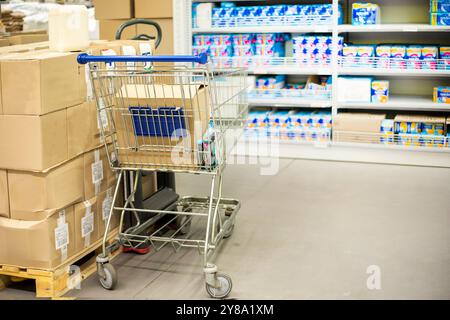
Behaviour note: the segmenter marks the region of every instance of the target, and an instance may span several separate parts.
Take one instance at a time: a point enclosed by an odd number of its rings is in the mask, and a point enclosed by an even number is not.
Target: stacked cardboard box
[[[143,18],[152,20],[158,23],[161,27],[163,36],[162,41],[156,52],[159,55],[168,55],[173,54],[174,41],[173,34],[173,14],[172,1],[164,0],[95,0],[94,2],[96,13],[96,17],[100,22],[100,39],[113,40],[118,28],[122,23],[135,18]],[[156,32],[153,27],[145,25],[137,25],[137,26],[129,28],[122,34],[122,39],[129,39],[141,34],[156,36]]]
[[[85,66],[77,65],[77,53],[58,53],[49,51],[47,42],[36,45],[13,46],[0,50],[0,249],[0,264],[49,269],[55,268],[67,259],[88,247],[103,235],[116,183],[116,175],[110,168],[107,151],[100,138],[100,125],[95,104],[87,82]],[[89,54],[124,54],[133,48],[137,55],[142,48],[154,44],[127,41],[117,42],[99,41],[91,44]],[[118,215],[112,221],[111,230],[118,226]]]

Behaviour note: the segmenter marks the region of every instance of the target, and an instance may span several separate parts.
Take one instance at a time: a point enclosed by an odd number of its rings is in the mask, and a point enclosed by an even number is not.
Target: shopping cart
[[[98,273],[101,285],[106,289],[113,289],[117,282],[117,274],[109,261],[110,247],[105,244],[114,212],[120,213],[118,244],[137,247],[145,243],[158,251],[169,243],[176,252],[181,248],[196,248],[203,256],[203,264],[207,291],[212,298],[224,298],[231,292],[232,282],[229,276],[218,273],[218,267],[212,262],[223,239],[230,237],[233,233],[236,215],[240,207],[240,201],[222,198],[222,177],[227,159],[226,136],[235,128],[242,128],[248,112],[246,97],[246,72],[242,69],[213,70],[206,55],[194,56],[91,56],[82,53],[78,58],[80,64],[89,64],[91,80],[97,104],[101,133],[112,169],[117,172],[118,178],[113,197],[113,202],[103,238],[103,252],[97,258]],[[193,178],[200,175],[208,175],[211,179],[209,197],[185,197],[178,199],[168,208],[163,204],[164,210],[153,210],[135,207],[134,200],[140,172],[168,172],[192,174]],[[118,193],[126,172],[134,172],[133,187],[123,205],[118,205]],[[134,215],[137,224],[123,231],[124,216],[128,214]],[[139,214],[155,214],[150,220],[140,223]],[[170,63],[170,65],[156,65],[156,63]]]

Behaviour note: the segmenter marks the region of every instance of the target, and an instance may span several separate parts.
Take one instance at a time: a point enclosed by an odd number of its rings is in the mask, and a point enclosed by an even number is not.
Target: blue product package
[[[380,23],[380,8],[378,5],[370,3],[354,3],[352,7],[352,25],[372,25]]]
[[[450,1],[448,0],[430,0],[430,12],[437,13],[450,12]]]
[[[184,112],[182,108],[178,107],[161,107],[157,109],[153,109],[148,107],[136,107],[130,106],[129,109],[132,115],[133,121],[134,132],[136,136],[165,137],[176,137],[178,138],[187,136]]]
[[[450,13],[443,12],[445,13],[430,13],[431,26],[432,25],[445,26],[449,26],[450,24]]]

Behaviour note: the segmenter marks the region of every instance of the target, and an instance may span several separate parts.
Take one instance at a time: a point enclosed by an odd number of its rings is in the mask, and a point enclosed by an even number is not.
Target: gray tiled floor
[[[234,235],[223,246],[217,262],[221,270],[231,275],[234,281],[232,298],[251,299],[413,299],[450,298],[450,169],[390,166],[350,163],[282,160],[280,172],[273,176],[260,176],[257,166],[232,166],[227,169],[224,192],[227,196],[240,198],[243,203]],[[164,249],[160,252],[144,256],[122,255],[113,262],[119,273],[119,286],[114,292],[105,291],[99,287],[95,276],[82,283],[82,290],[70,293],[81,298],[95,298],[178,299],[207,298],[201,270],[201,260],[195,251],[182,251],[176,254]],[[180,176],[177,181],[180,194],[202,194],[209,188],[198,183],[203,177]],[[366,288],[366,268],[374,264],[381,268],[381,290],[371,291]],[[0,298],[28,298],[32,294],[8,289],[0,293]]]

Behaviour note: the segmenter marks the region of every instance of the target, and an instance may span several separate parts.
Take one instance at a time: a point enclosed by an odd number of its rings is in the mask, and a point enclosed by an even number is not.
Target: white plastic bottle
[[[52,9],[49,13],[49,35],[50,49],[54,51],[63,52],[83,50],[89,47],[89,38],[88,15],[87,7],[80,5],[62,5]]]

